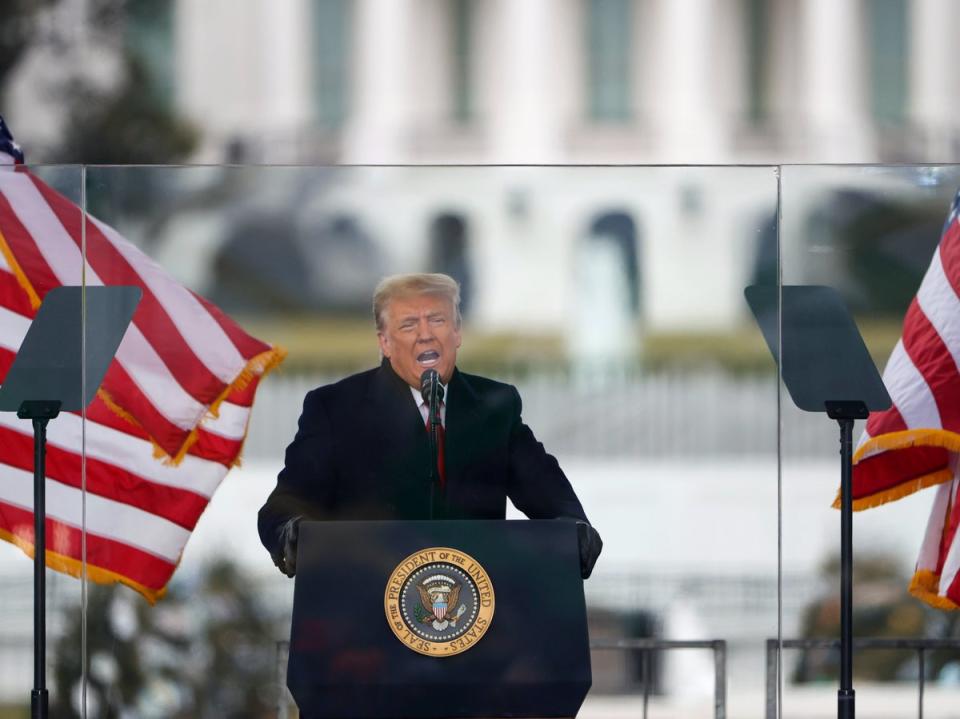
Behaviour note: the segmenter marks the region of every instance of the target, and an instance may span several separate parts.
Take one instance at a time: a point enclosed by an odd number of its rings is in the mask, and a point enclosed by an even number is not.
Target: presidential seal
[[[485,570],[475,559],[456,549],[436,547],[421,550],[405,558],[392,572],[387,583],[384,602],[387,621],[392,631],[408,648],[425,655],[441,657],[452,656],[470,648],[483,637],[493,619],[495,600],[493,587]]]

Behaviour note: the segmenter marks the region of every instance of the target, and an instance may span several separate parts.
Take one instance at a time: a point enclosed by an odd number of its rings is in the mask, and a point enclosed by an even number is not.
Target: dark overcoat
[[[424,423],[408,387],[385,359],[380,366],[307,393],[296,436],[286,451],[285,466],[279,474],[277,485],[258,514],[261,541],[273,555],[279,552],[279,529],[292,517],[311,519],[413,520],[430,518],[429,443]],[[548,453],[521,418],[521,397],[514,386],[455,370],[450,382],[445,424],[445,491],[434,495],[434,519],[504,519],[507,497],[531,519],[566,517],[586,520],[583,508],[555,458]]]

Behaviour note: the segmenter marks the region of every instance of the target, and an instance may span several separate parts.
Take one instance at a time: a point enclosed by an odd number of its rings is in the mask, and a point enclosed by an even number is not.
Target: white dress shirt
[[[421,390],[410,386],[410,391],[423,419],[425,426],[429,417],[429,405],[423,400]],[[440,413],[441,424],[445,429],[446,405],[449,398],[448,393],[448,387],[441,384],[443,391],[442,395],[444,399],[441,401],[439,409]]]

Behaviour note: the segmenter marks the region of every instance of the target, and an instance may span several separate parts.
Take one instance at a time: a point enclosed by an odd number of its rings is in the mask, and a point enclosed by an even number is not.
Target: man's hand
[[[290,578],[294,577],[296,572],[297,545],[300,516],[291,519],[281,526],[279,533],[279,539],[280,551],[272,556],[273,561],[280,571]]]
[[[601,552],[603,545],[602,539],[597,531],[590,524],[578,519],[577,524],[581,575],[583,579],[587,579],[591,574],[594,566]]]

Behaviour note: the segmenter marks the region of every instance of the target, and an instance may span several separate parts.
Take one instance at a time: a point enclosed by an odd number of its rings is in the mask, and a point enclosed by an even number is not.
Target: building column
[[[874,160],[872,126],[866,110],[868,83],[863,37],[864,21],[862,6],[859,0],[803,0],[801,12],[802,55],[805,99],[797,105],[806,111],[807,144],[802,153],[812,161],[849,162]]]
[[[411,0],[356,0],[352,6],[352,53],[350,65],[348,116],[344,134],[342,160],[347,163],[393,164],[409,161],[410,106],[416,95],[416,79],[410,76],[410,53],[409,44],[411,23],[415,21]]]
[[[303,130],[311,125],[312,117],[311,90],[309,79],[310,57],[310,8],[305,0],[290,0],[260,7],[259,27],[264,38],[273,38],[269,52],[262,54],[264,89],[262,109],[270,116],[270,129],[276,133],[277,147],[270,157],[271,162],[300,162],[298,143]],[[263,111],[257,115],[263,118]]]
[[[236,13],[230,0],[211,0],[201,3],[178,0],[175,9],[176,77],[177,105],[203,132],[203,145],[195,155],[194,161],[215,163],[227,161],[226,149],[233,140],[241,140],[251,135],[251,118],[255,118],[256,127],[261,133],[272,128],[269,110],[263,112],[263,85],[261,71],[261,45],[250,40],[256,36],[263,3],[254,3],[250,13]],[[207,32],[210,27],[217,27],[217,32]],[[216,57],[218,62],[208,62],[210,57]],[[222,72],[223,67],[229,67],[231,72]]]
[[[954,69],[952,48],[960,13],[955,0],[925,0],[910,4],[909,104],[911,125],[917,128],[922,139],[922,156],[916,159],[935,162],[956,161],[960,135],[958,118],[960,86],[960,78]]]
[[[570,80],[553,77],[557,66],[557,53],[562,49],[555,47],[554,23],[558,20],[553,0],[497,0],[494,6],[496,32],[500,36],[499,54],[483,72],[492,72],[493,84],[501,89],[490,106],[491,162],[547,163],[564,162],[562,128],[563,123],[556,83]]]
[[[718,71],[715,54],[718,47],[714,37],[717,21],[715,0],[660,0],[651,16],[655,26],[643,36],[653,43],[653,52],[645,55],[657,64],[646,73],[648,98],[642,103],[648,108],[655,129],[657,140],[653,148],[653,161],[670,163],[681,162],[706,163],[722,161],[725,130],[720,124],[727,121],[717,110],[715,91]]]

